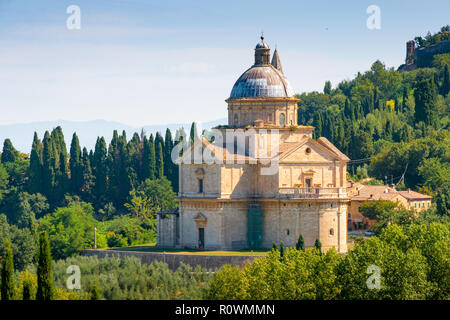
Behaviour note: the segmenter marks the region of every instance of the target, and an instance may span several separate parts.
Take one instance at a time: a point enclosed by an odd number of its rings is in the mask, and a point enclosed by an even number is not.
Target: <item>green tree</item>
[[[190,140],[191,144],[199,138],[198,134],[197,125],[194,121],[191,125],[190,132]]]
[[[437,213],[443,216],[450,216],[450,200],[447,192],[438,191],[438,192],[435,199],[436,205]]]
[[[359,208],[359,209],[363,216],[371,220],[377,220],[384,214],[388,214],[392,213],[393,210],[397,209],[397,204],[393,202],[385,200],[378,200],[374,201],[367,201],[362,204]]]
[[[324,88],[323,90],[324,94],[329,95],[331,94],[331,90],[332,88],[331,83],[330,81],[326,81],[325,84]]]
[[[153,136],[152,134],[148,140],[145,136],[144,139],[143,162],[143,178],[144,182],[147,179],[154,180],[155,178],[156,164],[155,153],[155,149]]]
[[[37,283],[37,279],[35,275],[31,273],[27,269],[19,275],[19,280],[21,284],[22,290],[22,300],[34,300],[36,296]]]
[[[97,284],[93,284],[90,289],[90,300],[100,300],[100,293]]]
[[[52,255],[55,259],[62,259],[80,253],[87,248],[92,248],[94,235],[93,232],[97,222],[93,216],[94,211],[92,205],[84,202],[73,202],[67,207],[58,208],[51,214],[46,215],[40,222],[39,231],[46,231],[51,245]]]
[[[133,216],[134,215],[139,218],[146,219],[153,219],[153,215],[155,214],[150,198],[149,198],[142,192],[137,193],[134,189],[130,193],[130,203],[126,203],[125,206],[130,212]]]
[[[2,259],[1,278],[1,296],[2,300],[12,300],[15,292],[14,275],[13,252],[10,245],[10,241],[7,239],[5,239],[5,246],[3,255]]]
[[[284,242],[281,242],[280,244],[280,248],[279,253],[280,251],[280,257],[283,258],[285,253],[285,247]]]
[[[450,89],[449,71],[449,68],[448,64],[446,64],[444,70],[443,81],[441,87],[441,93],[444,97],[445,96],[449,93]]]
[[[71,188],[72,193],[76,194],[80,194],[82,186],[83,181],[82,168],[81,150],[78,137],[74,132],[72,139],[70,150],[70,160],[69,165],[71,177],[70,181],[71,181]]]
[[[302,235],[303,234],[300,234],[298,240],[296,244],[296,248],[297,250],[301,250],[304,251],[305,249],[304,243],[304,239]]]
[[[50,244],[47,232],[44,231],[40,233],[39,240],[38,262],[37,269],[37,289],[36,300],[52,300],[54,288],[53,287],[52,260],[50,249]]]
[[[14,162],[18,160],[20,155],[18,151],[14,148],[10,139],[5,139],[4,141],[2,154],[1,155],[1,163],[5,164],[6,163],[10,162]]]
[[[316,239],[314,245],[315,248],[321,253],[322,253],[322,245],[319,239]]]
[[[138,194],[144,195],[149,198],[151,202],[152,210],[154,213],[171,209],[176,208],[178,204],[175,199],[176,195],[172,189],[170,182],[167,178],[163,177],[162,179],[152,180],[148,179],[141,184],[137,189]]]
[[[29,177],[28,186],[28,190],[32,193],[36,193],[41,191],[43,180],[42,174],[43,166],[43,146],[41,142],[38,137],[36,132],[34,132],[34,136],[32,146],[30,157],[30,162],[28,175]]]
[[[94,186],[94,175],[93,177],[90,161],[88,152],[86,148],[83,148],[82,159],[82,165],[81,169],[82,175],[82,190],[81,190],[83,197],[86,201],[92,201],[92,194]]]
[[[276,250],[277,252],[279,250],[277,245],[276,242],[272,242],[272,250]]]
[[[1,203],[4,197],[8,192],[9,187],[8,184],[8,180],[9,176],[6,170],[2,164],[0,162],[0,203]]]
[[[156,174],[156,178],[159,179],[163,178],[164,176],[164,165],[163,154],[163,150],[161,142],[156,143],[156,141],[155,140],[156,145],[155,150],[155,156],[156,160],[155,162]]]
[[[94,161],[92,165],[95,179],[94,192],[97,207],[100,207],[105,204],[106,200],[107,188],[107,178],[108,174],[107,159],[107,149],[105,140],[102,136],[101,138],[97,138],[94,154]]]
[[[415,103],[415,112],[414,116],[416,123],[423,121],[426,125],[436,127],[437,121],[436,96],[435,86],[432,79],[427,80],[421,80],[417,82],[414,93]]]

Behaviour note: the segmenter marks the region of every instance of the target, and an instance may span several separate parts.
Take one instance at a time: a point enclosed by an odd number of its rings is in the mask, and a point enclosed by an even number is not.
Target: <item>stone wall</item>
[[[234,266],[244,267],[246,263],[253,262],[254,259],[263,257],[263,255],[203,255],[175,254],[155,252],[120,251],[112,250],[85,250],[83,255],[88,256],[97,256],[98,258],[102,258],[114,256],[118,256],[122,258],[129,257],[138,257],[143,263],[147,263],[149,264],[155,261],[161,261],[167,263],[170,269],[174,271],[179,267],[181,262],[189,265],[195,268],[198,265],[209,270],[215,270],[227,264]]]

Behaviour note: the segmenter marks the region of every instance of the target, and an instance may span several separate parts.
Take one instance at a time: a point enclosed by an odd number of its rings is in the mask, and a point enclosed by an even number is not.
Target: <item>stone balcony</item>
[[[327,188],[317,187],[304,188],[296,187],[280,187],[277,193],[272,195],[246,194],[213,193],[211,192],[198,193],[194,192],[185,192],[179,193],[178,197],[181,198],[208,199],[228,199],[233,198],[237,199],[242,198],[263,198],[296,199],[327,199],[331,198],[338,199],[343,199],[348,197],[346,188],[332,187],[325,187]]]
[[[303,199],[301,198],[309,199],[332,198],[347,198],[347,193],[346,188],[332,187],[309,187],[304,188],[296,187],[280,187],[279,190],[279,198],[288,199]]]

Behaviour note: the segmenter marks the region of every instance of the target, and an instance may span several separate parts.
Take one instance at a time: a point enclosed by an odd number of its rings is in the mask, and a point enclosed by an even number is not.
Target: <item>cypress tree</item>
[[[150,145],[149,154],[150,174],[150,179],[156,179],[156,162],[155,145],[155,141],[153,136],[151,133],[149,140],[149,147]]]
[[[197,125],[194,121],[191,125],[190,134],[190,140],[191,144],[196,140],[198,139]]]
[[[404,113],[407,109],[405,108],[407,108],[407,104],[406,104],[408,97],[408,90],[405,86],[403,89],[402,104],[402,110]]]
[[[164,175],[164,165],[163,154],[163,150],[161,142],[156,142],[155,140],[156,145],[155,150],[155,156],[156,162],[155,160],[156,172],[156,177],[157,179],[161,179]]]
[[[130,162],[129,166],[130,165],[136,173],[138,181],[142,181],[142,147],[141,140],[138,133],[135,132],[132,138],[127,145]]]
[[[102,136],[101,138],[97,138],[97,140],[93,157],[93,165],[92,163],[95,178],[94,193],[96,200],[97,207],[104,205],[105,200],[105,196],[107,192],[107,171],[108,167],[107,160],[107,151],[105,139]]]
[[[297,250],[301,250],[303,251],[305,250],[304,243],[304,239],[302,235],[303,234],[300,234],[298,240],[296,244],[296,248]]]
[[[118,135],[116,130],[114,130],[112,139],[108,147],[107,165],[108,167],[108,190],[109,198],[114,199],[114,203],[117,204],[116,197],[118,192],[117,188],[118,182],[118,170],[117,172],[118,164],[118,152],[117,148],[118,144]]]
[[[78,194],[81,192],[82,182],[82,171],[81,154],[81,150],[78,137],[75,132],[72,138],[70,150],[70,160],[69,165],[71,177],[71,190],[74,194]]]
[[[55,198],[54,190],[56,182],[55,165],[55,156],[53,146],[50,135],[48,131],[46,131],[44,136],[43,145],[44,143],[43,156],[43,190],[42,190],[44,194],[53,206]]]
[[[30,162],[28,174],[29,178],[28,183],[28,188],[31,193],[36,193],[41,192],[42,183],[43,183],[42,179],[43,161],[43,146],[36,132],[34,132],[33,142],[30,157]]]
[[[422,121],[427,125],[435,127],[437,120],[437,112],[435,104],[436,98],[436,93],[434,84],[432,79],[428,80],[421,80],[416,84],[416,88],[414,92],[415,104],[415,112],[414,117],[416,123]]]
[[[153,140],[153,136],[151,135],[149,140],[145,136],[144,139],[143,164],[143,180],[149,179],[154,181],[155,177],[155,165],[156,167],[155,158],[155,149]]]
[[[316,239],[314,245],[314,246],[320,253],[321,255],[322,253],[322,245],[319,239]]]
[[[285,253],[285,246],[283,240],[280,244],[280,257],[283,258]]]
[[[323,126],[322,113],[320,112],[315,112],[314,117],[313,124],[315,127],[315,132],[318,138],[319,137],[323,136]]]
[[[24,279],[23,280],[22,301],[23,300],[32,300],[33,298],[33,292],[32,294],[33,288],[32,290],[33,282],[29,277],[31,274],[26,269],[25,273],[28,277]]]
[[[2,300],[13,300],[15,290],[14,277],[13,253],[11,248],[9,239],[5,239],[5,244],[4,251],[2,259],[1,278],[1,296]]]
[[[278,252],[278,247],[276,243],[274,241],[272,244],[272,248],[273,250],[277,250]]]
[[[55,156],[55,168],[57,172],[57,175],[59,175],[60,161],[60,157],[62,153],[63,157],[63,158],[67,158],[67,152],[63,134],[62,129],[59,125],[57,128],[53,129],[50,136],[51,136],[52,143]]]
[[[450,89],[449,71],[448,64],[446,64],[444,69],[444,73],[443,80],[441,88],[441,93],[444,97],[449,93]]]
[[[47,231],[40,232],[39,243],[38,261],[37,272],[37,291],[36,300],[51,300],[53,297],[53,285],[52,264],[52,260],[50,250],[50,246]]]
[[[438,192],[436,196],[436,205],[437,213],[442,216],[449,216],[450,214],[450,203],[448,198],[446,194],[446,192],[438,191]]]
[[[352,112],[351,108],[350,107],[350,103],[348,98],[346,98],[344,108],[344,114],[346,118],[351,118]]]
[[[115,203],[116,207],[121,207],[125,202],[136,180],[136,173],[132,167],[130,159],[130,155],[127,143],[125,130],[119,138],[117,145],[117,150],[115,153],[114,166],[114,170],[116,170],[116,182],[114,186],[115,194]]]
[[[61,150],[59,158],[59,167],[57,180],[56,191],[56,195],[57,199],[62,199],[64,195],[68,190],[68,170],[67,157],[67,153],[62,150]]]
[[[89,158],[89,154],[86,148],[83,148],[82,161],[82,192],[85,200],[89,201],[92,197],[92,190],[94,182],[94,178],[93,177]]]
[[[167,127],[164,142],[165,140],[164,153],[164,173],[167,178],[171,181],[172,187],[174,184],[174,178],[175,165],[172,159],[171,155],[174,144],[171,132],[169,128],[168,129]]]
[[[323,92],[325,93],[323,94],[330,95],[331,93],[332,86],[330,81],[326,81],[324,87]]]
[[[2,154],[1,155],[1,163],[14,162],[18,160],[19,158],[19,152],[14,148],[10,139],[5,139],[4,141]]]

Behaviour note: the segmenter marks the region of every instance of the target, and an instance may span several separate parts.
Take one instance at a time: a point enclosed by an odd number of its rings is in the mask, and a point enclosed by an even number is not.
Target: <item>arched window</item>
[[[238,114],[234,114],[234,126],[238,126]]]
[[[279,122],[280,126],[285,126],[285,114],[283,113],[281,113],[279,118]]]
[[[330,236],[333,236],[334,234],[334,230],[332,227],[329,232],[330,232]]]

